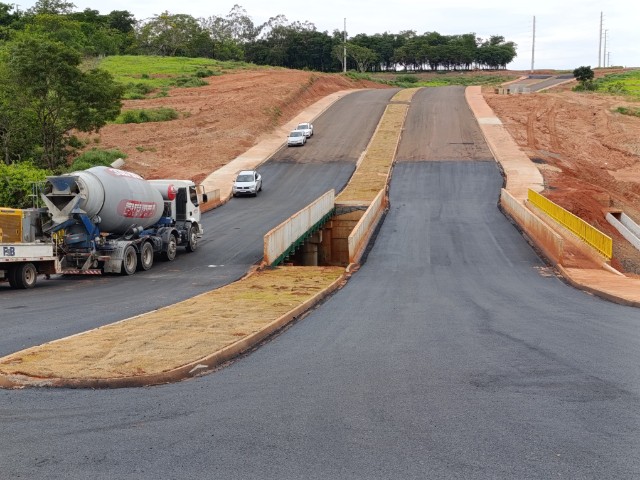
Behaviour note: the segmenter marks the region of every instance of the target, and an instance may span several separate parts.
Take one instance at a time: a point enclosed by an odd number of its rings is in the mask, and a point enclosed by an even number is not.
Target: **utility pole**
[[[598,68],[602,67],[601,66],[602,50],[602,37],[603,31],[602,33],[603,21],[603,13],[601,10],[600,21],[600,28],[599,43],[598,64]]]
[[[533,74],[534,70],[534,66],[535,48],[535,43],[536,23],[536,18],[537,17],[533,16],[533,34],[532,45],[531,66],[531,73]]]
[[[604,31],[604,40],[603,59],[603,67],[606,68],[607,66],[607,34],[608,30],[606,28]]]
[[[347,71],[347,63],[346,42],[346,17],[344,18],[343,39],[343,72],[346,73]]]

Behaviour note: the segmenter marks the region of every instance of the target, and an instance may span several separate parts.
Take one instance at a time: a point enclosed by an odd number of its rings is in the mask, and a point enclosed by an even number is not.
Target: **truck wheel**
[[[15,275],[17,268],[17,266],[13,266],[15,267],[9,269],[6,274],[6,277],[8,281],[11,288],[17,288],[16,282]]]
[[[33,263],[28,262],[19,264],[13,269],[14,288],[25,289],[32,288],[35,286],[37,279],[37,270]]]
[[[162,252],[162,256],[164,260],[168,261],[172,261],[175,259],[177,251],[177,240],[175,235],[171,234],[169,238],[168,244],[165,251]]]
[[[131,275],[135,273],[137,266],[137,254],[135,249],[132,245],[128,245],[124,250],[122,265],[121,274],[124,275]]]
[[[142,245],[141,250],[138,256],[138,270],[147,271],[152,267],[154,259],[154,254],[153,247],[150,242],[144,242]]]
[[[192,225],[189,230],[188,234],[188,238],[186,247],[185,247],[187,252],[193,252],[197,249],[198,243],[198,229],[196,225]]]

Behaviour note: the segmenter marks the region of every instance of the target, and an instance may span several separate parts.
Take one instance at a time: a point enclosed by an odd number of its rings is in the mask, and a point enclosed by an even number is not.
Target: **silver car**
[[[307,123],[299,123],[295,130],[299,130],[303,131],[306,137],[309,138],[314,135],[313,134],[313,126],[311,123],[305,122]]]
[[[307,138],[302,130],[293,130],[289,135],[287,141],[287,146],[301,146],[305,145]]]
[[[262,189],[262,177],[257,171],[251,170],[240,171],[234,183],[232,189],[232,193],[234,197],[241,195],[250,195],[255,197]]]

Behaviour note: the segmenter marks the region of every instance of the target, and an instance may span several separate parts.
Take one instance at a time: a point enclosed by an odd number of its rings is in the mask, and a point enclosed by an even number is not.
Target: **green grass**
[[[219,75],[236,70],[260,68],[254,65],[243,62],[224,62],[203,58],[170,57],[150,56],[109,56],[101,60],[97,66],[113,75],[116,81],[126,86],[125,99],[140,99],[155,95],[161,95],[171,87],[190,87],[206,85],[204,78]]]
[[[354,79],[363,79],[403,88],[428,87],[459,85],[461,86],[482,85],[496,86],[505,82],[518,78],[517,75],[496,74],[496,75],[489,74],[483,75],[470,72],[439,72],[383,74],[360,74],[349,71],[346,75]]]
[[[75,159],[69,168],[69,171],[85,170],[94,166],[108,166],[116,160],[120,158],[124,159],[128,156],[117,149],[111,150],[99,150],[94,148],[81,154]]]
[[[161,108],[151,109],[132,109],[123,111],[116,119],[113,123],[120,124],[140,123],[159,122],[168,121],[176,119],[180,116],[175,109],[162,107]]]
[[[594,84],[597,92],[626,96],[636,100],[640,100],[640,70],[632,70],[626,72],[607,75],[594,81]]]
[[[640,108],[619,107],[615,109],[615,112],[626,115],[640,117]]]

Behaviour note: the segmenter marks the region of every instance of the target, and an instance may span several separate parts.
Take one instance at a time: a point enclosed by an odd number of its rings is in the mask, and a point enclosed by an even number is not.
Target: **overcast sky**
[[[517,44],[518,57],[507,68],[518,70],[530,70],[532,61],[533,19],[535,15],[535,40],[534,69],[571,69],[587,65],[594,67],[599,66],[600,14],[603,13],[603,30],[602,53],[606,29],[606,54],[601,57],[600,64],[613,66],[640,67],[640,2],[636,0],[541,0],[534,2],[511,0],[455,0],[434,2],[426,0],[395,0],[390,2],[354,0],[314,0],[303,2],[276,0],[247,0],[225,1],[187,0],[178,1],[162,0],[68,0],[75,4],[78,10],[90,8],[106,14],[114,10],[128,10],[140,21],[166,11],[172,14],[187,14],[195,17],[226,16],[236,3],[244,8],[254,24],[258,25],[279,14],[285,15],[290,22],[296,21],[313,23],[319,31],[332,32],[337,29],[342,31],[345,17],[348,37],[359,34],[396,33],[405,30],[414,30],[418,35],[432,30],[444,35],[474,33],[485,40],[494,35],[500,35]],[[35,5],[35,0],[15,0],[22,11]]]

